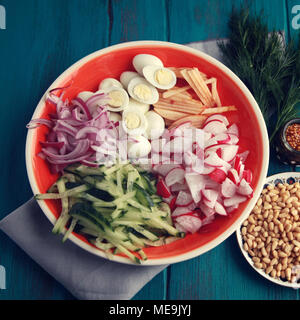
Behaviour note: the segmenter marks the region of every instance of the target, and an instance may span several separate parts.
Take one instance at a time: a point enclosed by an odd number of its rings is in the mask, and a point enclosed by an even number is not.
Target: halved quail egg
[[[129,103],[129,97],[127,93],[124,89],[117,87],[111,87],[104,90],[104,92],[108,95],[107,100],[107,108],[108,110],[116,112],[124,110],[127,107]]]
[[[136,72],[130,71],[126,71],[122,73],[120,77],[120,81],[123,86],[123,87],[127,89],[129,83],[133,78],[138,77],[139,77],[139,74]]]
[[[150,111],[145,114],[145,115],[148,125],[146,130],[144,134],[145,137],[152,140],[159,139],[157,138],[161,137],[165,129],[165,123],[163,118],[158,114],[154,111]]]
[[[129,98],[129,103],[125,110],[130,110],[128,109],[136,110],[145,114],[145,113],[149,111],[151,105],[143,103],[137,101],[132,98]]]
[[[170,89],[175,86],[177,79],[175,73],[167,68],[156,66],[150,65],[143,67],[143,74],[146,80],[154,86],[159,89],[167,90]]]
[[[143,75],[143,69],[144,67],[149,65],[161,67],[164,67],[163,62],[157,57],[153,55],[147,54],[139,54],[134,57],[132,62],[135,69],[140,75]]]
[[[150,152],[151,150],[151,145],[149,141],[145,137],[141,136],[136,136],[132,137],[129,137],[127,145],[127,153],[129,158],[133,158],[133,159],[146,157]]]
[[[159,99],[159,95],[157,89],[142,77],[135,77],[129,82],[128,87],[128,92],[131,97],[139,102],[147,104],[155,104]]]
[[[83,91],[81,92],[76,96],[81,99],[85,102],[86,101],[95,94],[93,93],[95,92],[87,91]]]
[[[108,89],[112,87],[116,87],[123,88],[122,84],[117,80],[113,78],[107,78],[103,80],[102,80],[99,85],[99,89],[97,90],[103,90]]]
[[[129,109],[123,111],[122,116],[122,126],[124,130],[124,131],[128,133],[128,135],[140,135],[144,134],[147,128],[148,124],[145,115],[140,111],[134,110],[129,108]]]

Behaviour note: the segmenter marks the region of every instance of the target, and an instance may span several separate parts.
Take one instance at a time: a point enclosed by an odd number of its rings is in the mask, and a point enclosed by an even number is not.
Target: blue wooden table
[[[5,216],[29,199],[32,194],[27,178],[24,153],[26,132],[26,126],[41,96],[51,83],[69,66],[87,54],[113,44],[134,40],[159,40],[175,42],[180,44],[209,39],[222,38],[227,36],[227,21],[233,4],[239,8],[244,0],[57,0],[0,0],[0,135],[1,139],[0,192],[0,219]],[[221,245],[197,258],[170,266],[158,275],[137,294],[133,299],[163,299],[212,300],[232,299],[289,300],[300,299],[299,291],[280,287],[268,282],[254,271],[243,258],[234,234]],[[75,299],[72,295],[49,275],[6,236],[0,232],[0,264],[6,268],[6,290],[0,290],[0,299]],[[270,29],[284,30],[288,39],[295,34],[300,26],[300,0],[253,0],[251,10],[259,12],[262,8]],[[281,165],[272,154],[268,174],[294,170],[294,168]]]

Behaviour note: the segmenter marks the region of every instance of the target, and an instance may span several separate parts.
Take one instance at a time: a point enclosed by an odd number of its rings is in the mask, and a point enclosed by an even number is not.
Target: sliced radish
[[[174,127],[173,134],[175,136],[181,136],[183,135],[183,131],[186,129],[188,129],[192,128],[191,123],[190,121],[187,121],[179,125],[175,128]]]
[[[157,153],[163,152],[161,151],[163,150],[165,143],[166,145],[167,140],[165,139],[156,139],[151,141],[151,151]]]
[[[157,184],[156,188],[157,186],[157,194],[162,197],[165,198],[169,198],[171,196],[171,192],[167,185],[166,184],[163,178],[160,177],[158,180]]]
[[[228,198],[229,198],[235,195],[237,188],[236,184],[231,180],[228,178],[226,178],[222,184],[221,187],[221,193],[223,197]]]
[[[204,167],[202,173],[203,175],[207,175],[214,171],[216,169],[213,167],[209,167],[208,165],[208,167],[204,165]]]
[[[205,132],[209,132],[214,134],[215,135],[226,132],[227,130],[227,129],[226,125],[222,122],[217,120],[213,120],[204,125],[203,129]]]
[[[240,181],[239,176],[237,170],[236,170],[233,168],[231,168],[228,172],[227,176],[233,183],[237,185],[239,182]]]
[[[187,207],[176,207],[174,211],[173,211],[171,215],[173,219],[174,218],[177,217],[183,214],[188,214],[193,213],[193,209],[191,209]]]
[[[202,202],[201,202],[199,207],[200,207],[201,212],[207,217],[211,216],[215,214],[215,212],[214,208],[209,207]]]
[[[166,163],[158,164],[153,167],[153,170],[159,174],[159,175],[166,176],[172,169],[177,168],[181,168],[180,164],[172,162],[170,163]]]
[[[249,183],[253,182],[252,181],[252,173],[250,169],[246,169],[248,170],[244,170],[242,177],[244,179]]]
[[[193,198],[189,192],[184,191],[180,191],[178,194],[177,199],[175,204],[179,207],[186,207],[190,205],[194,202],[193,199]]]
[[[216,202],[214,208],[216,213],[218,213],[220,215],[226,216],[227,214],[226,210],[225,209],[222,204],[217,201]]]
[[[235,206],[226,207],[226,209],[227,213],[231,213],[232,212],[238,208],[238,205],[233,205]]]
[[[187,232],[192,234],[198,231],[202,225],[202,221],[201,220],[198,216],[190,215],[183,215],[176,218],[176,222],[179,226],[181,228]]]
[[[207,123],[213,120],[217,120],[223,122],[227,127],[229,124],[229,123],[227,119],[224,115],[218,114],[214,114],[216,115],[212,115],[207,118],[205,122],[206,123]]]
[[[239,187],[238,185],[237,191],[240,195],[244,195],[250,197],[252,196],[253,192],[253,190],[249,183],[244,179],[243,178],[240,182]]]
[[[218,197],[218,192],[214,190],[208,189],[203,189],[205,190],[201,190],[203,201],[208,207],[213,208],[214,208],[216,201]]]
[[[242,179],[245,166],[242,162],[241,165],[240,164],[238,172],[239,176],[240,181]]]
[[[221,148],[221,157],[224,161],[229,162],[230,162],[235,158],[238,151],[239,146],[237,145],[228,145],[225,147]]]
[[[209,174],[209,177],[214,181],[220,184],[226,179],[227,175],[223,168],[215,168],[214,171]]]
[[[231,140],[231,138],[229,134],[225,133],[220,133],[222,134],[219,134],[214,137],[217,141],[218,143],[225,144],[229,143]]]
[[[237,135],[232,134],[228,134],[228,135],[230,139],[228,143],[231,144],[236,145],[239,141],[239,139]]]
[[[236,124],[232,124],[227,130],[227,133],[230,134],[236,135],[238,138],[239,134],[239,130],[237,125]]]
[[[165,178],[166,185],[169,187],[174,184],[181,181],[183,179],[184,179],[185,174],[185,170],[181,168],[173,168],[173,169],[169,171]]]
[[[204,159],[204,164],[208,165],[206,166],[217,167],[225,167],[227,169],[231,168],[231,165],[229,164],[218,156],[216,153],[216,152],[209,154],[209,156],[208,157]]]
[[[239,154],[238,155],[243,163],[245,163],[246,160],[250,152],[248,151],[249,150],[245,151]]]
[[[204,147],[205,149],[211,146],[218,146],[218,141],[213,137],[212,137],[209,139],[204,141]]]
[[[247,197],[238,195],[234,195],[233,197],[225,199],[224,201],[224,205],[225,207],[229,207],[237,205],[247,200]]]
[[[201,196],[200,191],[204,188],[205,184],[205,177],[202,175],[196,174],[190,173],[192,174],[186,173],[185,175],[185,179],[189,188],[191,195],[195,203],[197,203],[201,200]]]
[[[188,187],[186,183],[180,183],[178,182],[174,184],[170,187],[172,193],[176,193],[175,192],[188,190]]]

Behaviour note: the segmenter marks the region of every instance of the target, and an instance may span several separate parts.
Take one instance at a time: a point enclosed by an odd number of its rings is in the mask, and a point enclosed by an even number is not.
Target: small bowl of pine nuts
[[[246,220],[241,225],[236,232],[239,245],[244,256],[251,266],[260,274],[267,279],[279,285],[296,289],[300,289],[300,172],[291,172],[274,175],[267,178],[261,194],[255,206]]]

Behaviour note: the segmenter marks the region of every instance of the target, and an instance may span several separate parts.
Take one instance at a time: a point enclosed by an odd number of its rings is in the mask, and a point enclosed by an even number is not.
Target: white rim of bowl
[[[141,266],[173,264],[194,258],[214,248],[234,233],[240,224],[248,215],[254,206],[262,190],[267,173],[269,158],[269,146],[267,129],[260,109],[256,101],[246,86],[232,71],[219,61],[205,53],[190,47],[174,43],[161,41],[133,41],[115,45],[96,51],[81,59],[66,70],[54,81],[46,91],[39,102],[33,114],[32,119],[38,118],[41,114],[44,106],[46,94],[52,89],[57,87],[61,82],[77,69],[89,61],[99,56],[122,48],[145,47],[167,47],[176,49],[187,52],[204,59],[223,71],[242,91],[248,101],[252,106],[261,130],[263,149],[261,174],[255,191],[252,198],[244,210],[243,214],[222,234],[212,241],[196,249],[179,255],[157,259],[149,259],[141,264]],[[40,193],[34,175],[33,164],[31,160],[32,150],[35,134],[35,130],[28,130],[26,141],[25,157],[26,159],[26,167],[30,185],[34,194]],[[100,250],[95,248],[79,239],[74,234],[70,234],[69,239],[77,245],[86,250],[99,256],[107,259],[106,254]],[[38,203],[44,213],[51,223],[54,224],[56,220],[53,214],[47,206],[44,201],[38,199]],[[128,264],[136,264],[126,257],[114,256],[113,261]]]
[[[282,280],[273,278],[269,275],[265,273],[262,269],[259,269],[254,266],[254,263],[248,254],[243,247],[243,242],[241,232],[242,222],[236,232],[236,235],[239,246],[243,255],[247,261],[256,272],[257,272],[266,279],[276,284],[287,287],[295,289],[300,289],[300,283],[291,283],[287,281],[286,282]],[[277,174],[267,177],[264,183],[264,185],[270,183],[270,181],[282,178],[286,179],[290,177],[296,177],[300,179],[300,172],[287,172],[283,173]]]

